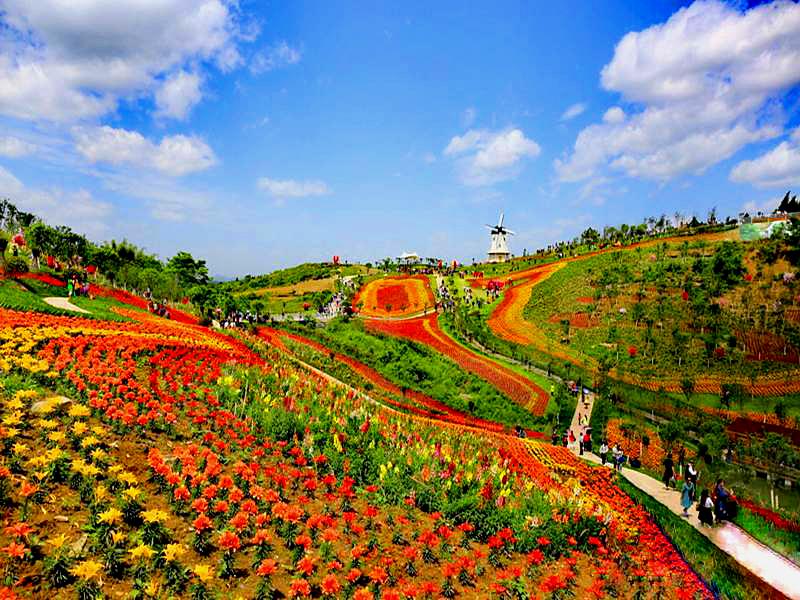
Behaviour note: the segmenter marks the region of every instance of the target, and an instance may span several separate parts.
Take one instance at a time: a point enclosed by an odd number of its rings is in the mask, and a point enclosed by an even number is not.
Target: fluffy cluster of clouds
[[[540,146],[534,141],[526,137],[520,129],[510,128],[499,131],[479,130],[472,129],[460,136],[453,136],[442,154],[455,160],[458,173],[463,184],[471,186],[483,186],[515,177],[524,159],[537,157],[541,151]]]
[[[130,165],[142,168],[151,168],[165,175],[179,176],[206,169],[217,162],[214,152],[202,139],[192,136],[178,135],[166,136],[157,144],[134,131],[104,126],[100,127],[86,128],[75,127],[73,131],[77,151],[91,163],[105,163],[115,165]]]
[[[580,132],[570,154],[555,162],[557,178],[565,182],[586,180],[610,171],[647,179],[664,181],[686,173],[701,173],[749,144],[775,138],[783,133],[785,118],[780,101],[783,94],[800,81],[800,4],[780,0],[743,11],[730,4],[713,0],[697,2],[674,13],[665,23],[625,35],[616,47],[612,60],[602,69],[601,84],[607,91],[617,92],[632,109],[610,108],[600,123],[590,125]],[[744,165],[734,169],[734,179],[751,182],[766,172],[766,165],[798,151],[796,146],[786,142],[764,157],[763,163]]]
[[[4,0],[3,7],[2,51],[0,55],[0,112],[19,118],[65,122],[103,116],[114,110],[120,100],[155,95],[158,113],[164,117],[185,118],[191,107],[199,101],[202,66],[211,64],[224,71],[232,70],[243,61],[236,44],[243,34],[233,5],[223,0],[134,0],[130,2],[38,0]]]

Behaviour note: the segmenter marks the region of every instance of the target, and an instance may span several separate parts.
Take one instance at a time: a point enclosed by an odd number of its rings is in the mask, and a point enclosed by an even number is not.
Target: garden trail
[[[737,526],[729,522],[709,528],[701,525],[698,519],[696,511],[692,506],[687,522],[737,562],[767,584],[787,597],[800,600],[800,567],[794,563],[761,543]],[[654,498],[677,515],[681,516],[680,491],[665,488],[663,483],[641,472],[628,468],[623,468],[621,475],[639,489]],[[588,409],[579,402],[572,420],[572,430],[579,431],[579,415],[590,415],[594,400],[594,393],[588,394]],[[590,462],[598,464],[602,461],[596,454],[586,453],[580,457]]]
[[[68,298],[62,297],[47,297],[43,298],[44,302],[54,307],[64,310],[88,314],[90,314],[90,311],[86,310],[71,303]]]

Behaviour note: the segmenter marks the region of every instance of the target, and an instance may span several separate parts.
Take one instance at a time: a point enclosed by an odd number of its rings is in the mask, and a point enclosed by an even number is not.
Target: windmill
[[[508,260],[510,256],[507,244],[507,236],[515,233],[504,227],[503,224],[504,215],[501,211],[499,218],[498,224],[494,226],[486,225],[491,233],[491,244],[488,256],[488,262],[504,262]]]

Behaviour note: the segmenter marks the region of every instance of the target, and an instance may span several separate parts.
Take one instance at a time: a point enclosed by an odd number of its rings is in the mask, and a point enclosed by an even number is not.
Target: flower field
[[[448,336],[439,327],[436,314],[413,319],[400,321],[384,321],[372,320],[367,322],[366,327],[371,331],[410,339],[435,349],[455,362],[465,369],[480,376],[536,416],[544,414],[549,400],[548,394],[526,377],[514,371],[463,347]]]
[[[489,317],[487,323],[492,333],[502,339],[523,346],[532,347],[556,359],[570,363],[594,372],[598,371],[598,361],[592,356],[567,345],[557,344],[539,325],[524,316],[525,309],[529,305],[534,287],[545,281],[567,264],[594,256],[601,253],[590,253],[577,258],[571,258],[511,274],[509,278],[518,283],[506,289],[501,300]],[[739,383],[750,393],[760,396],[782,396],[800,393],[800,378],[773,371],[761,373],[754,379],[735,373],[725,374],[698,374],[694,379],[694,393],[720,394],[723,381],[729,383]],[[784,354],[783,342],[773,336],[750,332],[741,336],[748,360],[771,360],[783,363],[798,364],[797,351],[791,348]],[[678,375],[653,377],[634,373],[629,366],[624,372],[611,369],[611,375],[623,382],[652,391],[681,392],[681,379]],[[550,321],[558,324],[562,317],[569,318],[574,329],[592,328],[597,322],[589,319],[582,312],[571,315],[562,315]],[[576,300],[585,303],[586,298],[581,296]]]
[[[365,317],[399,317],[412,315],[420,313],[435,306],[435,299],[429,285],[428,278],[422,275],[404,276],[388,277],[367,282],[358,292],[353,301],[353,308]]]
[[[387,379],[374,369],[352,358],[342,354],[333,354],[336,360],[346,365],[364,379],[375,386],[370,395],[389,406],[418,415],[456,424],[469,426],[488,431],[501,433],[508,429],[501,424],[472,416],[451,407],[425,394],[412,390],[404,390]],[[288,339],[301,344],[321,354],[331,355],[332,351],[318,342],[294,333],[273,329],[262,326],[259,330],[259,336],[264,338],[270,343],[279,347],[286,352],[291,352],[283,342]],[[544,438],[544,434],[526,429],[527,436]]]
[[[249,334],[227,335],[128,309],[119,309],[131,320],[120,323],[0,309],[0,423],[0,546],[3,598],[31,597],[246,598],[472,598],[653,597],[712,598],[711,592],[645,512],[615,485],[610,471],[587,466],[564,449],[487,431],[478,425],[397,412],[293,364],[279,348]]]

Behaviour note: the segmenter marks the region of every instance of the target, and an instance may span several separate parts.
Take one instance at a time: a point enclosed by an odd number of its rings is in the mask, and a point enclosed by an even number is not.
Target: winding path
[[[728,522],[710,528],[701,525],[693,506],[687,521],[697,530],[721,550],[768,585],[788,598],[800,600],[800,567],[758,541],[736,525]],[[682,508],[680,504],[680,491],[665,488],[663,483],[643,473],[630,468],[623,468],[621,475],[639,489],[658,501],[677,515],[682,515]],[[580,430],[579,421],[580,417],[591,413],[594,401],[594,393],[589,393],[585,404],[579,401],[572,422],[572,429],[576,432]],[[594,453],[585,453],[579,457],[596,464],[600,464],[602,460]],[[573,448],[573,452],[577,452],[577,448]]]
[[[48,304],[59,309],[81,313],[90,314],[90,311],[87,310],[75,305],[70,302],[69,298],[63,297],[46,297],[42,300]]]

